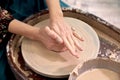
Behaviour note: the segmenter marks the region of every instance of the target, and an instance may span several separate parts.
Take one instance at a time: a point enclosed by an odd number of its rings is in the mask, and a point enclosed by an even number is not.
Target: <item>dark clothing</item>
[[[8,26],[9,24],[14,18],[22,21],[23,20],[29,16],[38,12],[41,12],[39,11],[47,8],[44,0],[0,0],[0,7],[1,5],[0,10],[0,80],[15,80],[15,79],[11,71],[7,61],[6,52],[6,45],[9,40],[11,36],[11,33],[8,32]],[[67,7],[67,5],[60,1],[61,2],[61,6]]]

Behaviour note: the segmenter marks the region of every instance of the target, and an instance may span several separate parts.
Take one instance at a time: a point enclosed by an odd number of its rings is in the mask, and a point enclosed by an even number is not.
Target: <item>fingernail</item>
[[[79,58],[79,55],[74,56],[77,58]]]
[[[59,44],[63,43],[63,40],[61,38],[57,38],[56,40]]]
[[[66,47],[62,49],[62,51],[66,51],[68,49]]]
[[[76,57],[79,58],[78,50],[76,50]]]
[[[79,58],[79,55],[78,54],[74,54],[75,57],[78,58]]]
[[[81,41],[84,41],[83,37],[82,39],[81,37]]]
[[[78,48],[80,51],[84,51],[83,50],[80,45]]]
[[[84,49],[80,48],[81,51],[84,51],[82,50]]]

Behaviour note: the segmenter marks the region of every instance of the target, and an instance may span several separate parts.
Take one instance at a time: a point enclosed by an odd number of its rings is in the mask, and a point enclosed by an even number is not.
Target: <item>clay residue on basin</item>
[[[78,77],[76,80],[120,80],[120,74],[117,73],[113,71],[106,69],[91,69],[93,70],[89,70],[85,72],[79,76]]]

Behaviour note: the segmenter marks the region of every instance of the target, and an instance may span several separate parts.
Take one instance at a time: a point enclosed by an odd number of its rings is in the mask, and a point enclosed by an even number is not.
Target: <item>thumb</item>
[[[52,30],[47,26],[45,27],[45,31],[48,35],[50,37],[56,41],[56,42],[60,44],[64,42],[63,41],[61,37],[55,32]]]

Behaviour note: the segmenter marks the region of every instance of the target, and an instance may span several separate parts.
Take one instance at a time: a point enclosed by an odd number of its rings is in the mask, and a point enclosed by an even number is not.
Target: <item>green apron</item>
[[[14,17],[15,18],[19,20],[23,20],[29,16],[38,12],[41,12],[39,11],[47,8],[47,7],[44,0],[0,0],[0,6],[1,6],[8,10]],[[15,79],[8,64],[6,54],[6,47],[7,41],[10,39],[8,38],[3,40],[6,40],[1,44],[0,45],[0,80],[15,80]],[[60,2],[62,7],[69,7],[61,1]]]

